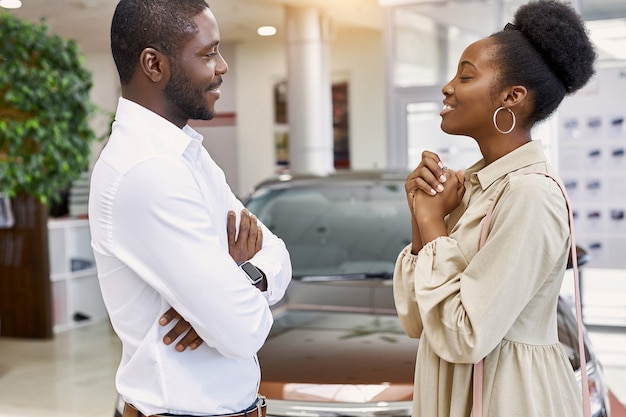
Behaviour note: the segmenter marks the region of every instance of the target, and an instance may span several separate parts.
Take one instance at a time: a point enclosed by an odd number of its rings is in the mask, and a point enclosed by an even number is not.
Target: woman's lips
[[[455,109],[454,108],[452,105],[445,103],[444,104],[442,111],[440,112],[440,116],[443,116]]]

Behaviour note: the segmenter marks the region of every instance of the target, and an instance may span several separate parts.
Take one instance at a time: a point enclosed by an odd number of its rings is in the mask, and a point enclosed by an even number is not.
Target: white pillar
[[[325,35],[322,30],[321,20],[318,11],[313,8],[302,8],[286,6],[287,37],[287,60],[288,68],[287,91],[287,111],[289,126],[289,151],[290,169],[295,173],[310,173],[324,175],[334,171],[333,153],[331,81]]]

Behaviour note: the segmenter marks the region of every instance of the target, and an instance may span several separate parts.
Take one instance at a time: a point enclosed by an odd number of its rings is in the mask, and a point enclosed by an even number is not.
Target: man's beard
[[[187,78],[184,77],[183,72],[176,64],[171,66],[171,77],[164,90],[165,97],[172,102],[176,108],[180,111],[185,118],[199,120],[211,120],[215,115],[215,111],[209,110],[206,99],[205,94],[211,86],[204,90],[200,90],[192,85]]]

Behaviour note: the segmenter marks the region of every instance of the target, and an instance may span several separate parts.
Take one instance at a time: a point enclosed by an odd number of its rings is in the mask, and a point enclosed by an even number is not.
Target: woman
[[[483,416],[540,416],[569,417],[582,415],[580,392],[571,366],[557,338],[557,302],[569,252],[568,216],[565,199],[556,182],[535,172],[555,174],[543,152],[541,143],[531,139],[531,128],[554,111],[565,96],[584,86],[594,72],[595,51],[589,40],[582,20],[569,6],[553,1],[539,1],[519,7],[512,25],[469,46],[460,59],[456,76],[441,90],[445,96],[441,127],[445,133],[470,136],[476,140],[484,158],[464,172],[453,172],[445,168],[436,154],[424,151],[422,161],[406,181],[407,198],[412,215],[412,242],[398,257],[394,279],[394,293],[398,314],[408,335],[420,339],[416,368],[413,417],[470,417],[472,405],[472,365],[484,358]],[[487,210],[493,204],[493,213],[488,225],[486,242],[479,251],[479,238]]]

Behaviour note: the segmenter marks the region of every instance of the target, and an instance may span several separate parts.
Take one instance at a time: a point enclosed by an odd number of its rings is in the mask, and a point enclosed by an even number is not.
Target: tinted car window
[[[411,240],[410,218],[402,183],[378,183],[352,182],[292,188],[270,189],[254,196],[246,205],[257,217],[285,242],[291,254],[294,277],[321,275],[372,273],[392,273],[397,255]]]

